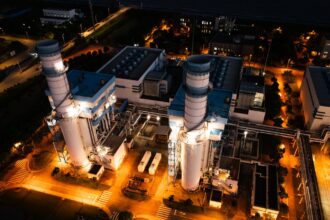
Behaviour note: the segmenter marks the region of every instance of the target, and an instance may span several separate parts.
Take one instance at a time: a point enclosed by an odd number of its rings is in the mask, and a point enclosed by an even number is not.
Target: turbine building
[[[202,55],[189,57],[184,65],[185,80],[183,84],[179,89],[168,110],[169,118],[169,123],[172,131],[170,135],[168,145],[169,151],[168,160],[169,174],[174,180],[179,169],[181,170],[181,184],[184,189],[188,191],[194,191],[198,189],[200,180],[207,171],[220,165],[213,162],[216,150],[219,148],[219,143],[226,124],[228,119],[230,106],[233,92],[237,90],[237,85],[241,70],[241,58]]]
[[[88,167],[91,161],[116,169],[119,165],[118,163],[122,161],[117,159],[116,167],[110,166],[111,161],[107,160],[109,151],[114,156],[117,151],[122,152],[117,157],[122,158],[126,154],[126,150],[117,146],[113,147],[109,146],[107,139],[109,139],[110,131],[113,127],[112,122],[114,119],[114,104],[117,98],[114,96],[115,86],[115,77],[110,74],[95,73],[83,71],[73,70],[67,72],[68,68],[63,62],[58,42],[54,40],[46,40],[38,43],[36,49],[39,55],[43,70],[48,86],[46,93],[53,111],[53,119],[58,122],[60,127],[65,141],[68,154],[68,160],[74,167]]]

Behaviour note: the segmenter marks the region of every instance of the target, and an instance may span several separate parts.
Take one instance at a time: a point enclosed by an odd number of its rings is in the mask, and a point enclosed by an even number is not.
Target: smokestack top
[[[196,72],[198,73],[209,72],[211,68],[211,59],[209,56],[199,55],[194,55],[196,56],[191,56],[187,59],[186,64],[186,68],[185,66],[186,71]]]
[[[60,49],[58,41],[54,40],[41,40],[43,41],[39,41],[36,46],[36,50],[39,55],[45,55],[49,54],[58,53],[60,52]]]

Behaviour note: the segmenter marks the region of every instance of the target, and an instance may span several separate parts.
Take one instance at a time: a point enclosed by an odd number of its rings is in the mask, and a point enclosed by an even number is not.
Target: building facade
[[[304,115],[305,120],[305,124],[308,129],[312,131],[316,131],[320,130],[325,127],[330,125],[330,68],[321,67],[315,66],[309,66],[306,70],[304,76],[301,87],[300,97],[301,97],[302,104]]]
[[[69,21],[74,18],[74,17],[76,14],[76,10],[74,9],[67,10],[59,9],[43,9],[43,17],[40,18],[41,24],[45,25],[46,24],[53,24],[57,25],[62,24]]]
[[[244,70],[240,81],[239,88],[237,92],[233,94],[232,101],[230,109],[230,117],[238,119],[246,120],[257,123],[263,123],[265,116],[266,111],[265,106],[265,91],[264,78],[261,73],[261,72],[255,69],[249,68],[245,68],[245,72]]]
[[[125,99],[132,103],[146,104],[150,105],[169,106],[169,100],[165,100],[157,99],[167,94],[170,86],[170,79],[166,73],[165,64],[165,57],[166,55],[164,50],[158,49],[138,47],[127,46],[97,71],[98,72],[103,72],[112,74],[116,76],[116,94],[118,98]],[[154,98],[148,98],[152,96]]]
[[[237,34],[231,34],[223,32],[221,32],[216,34],[210,42],[210,54],[217,55],[241,56],[249,56],[249,55],[254,53],[255,41],[255,36],[251,35]]]
[[[324,35],[321,42],[321,49],[320,53],[321,59],[329,60],[330,58],[330,34],[326,34],[328,35]]]
[[[114,114],[114,104],[116,103],[115,90],[115,76],[110,74],[96,73],[74,70],[67,72],[68,68],[63,63],[58,42],[54,40],[46,40],[38,43],[36,49],[39,55],[48,86],[46,93],[52,108],[53,116],[51,120],[55,122],[60,126],[68,154],[67,160],[75,167],[88,167],[92,162],[111,169],[117,169],[121,163],[126,153],[126,147],[123,143],[125,138],[121,137],[116,138],[118,144],[112,145],[109,141],[110,132],[113,128]]]

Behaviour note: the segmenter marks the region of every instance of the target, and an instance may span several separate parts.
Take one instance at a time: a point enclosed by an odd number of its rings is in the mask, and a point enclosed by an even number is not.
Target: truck
[[[150,175],[154,175],[157,169],[162,157],[161,153],[156,153],[156,155],[155,155],[153,160],[149,168],[149,173]]]
[[[150,151],[146,151],[138,166],[138,172],[143,173],[151,157],[151,153]]]

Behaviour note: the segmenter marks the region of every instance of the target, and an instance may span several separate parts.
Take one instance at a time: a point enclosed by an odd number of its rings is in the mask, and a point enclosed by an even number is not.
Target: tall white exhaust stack
[[[185,101],[184,124],[184,131],[181,136],[181,165],[182,175],[181,184],[184,189],[188,191],[194,191],[198,188],[200,179],[202,172],[202,162],[204,153],[206,149],[207,141],[205,127],[205,117],[207,113],[207,97],[211,64],[208,57],[199,55],[201,56],[192,56],[188,58],[185,67],[185,72],[186,76],[185,81]]]
[[[54,40],[39,41],[36,47],[42,66],[44,74],[46,78],[51,96],[55,107],[56,114],[59,119],[59,123],[65,140],[72,164],[76,167],[82,167],[88,165],[89,163],[83,144],[78,121],[78,110],[76,109],[72,98],[68,81],[66,74],[67,68],[63,63],[58,42]]]

